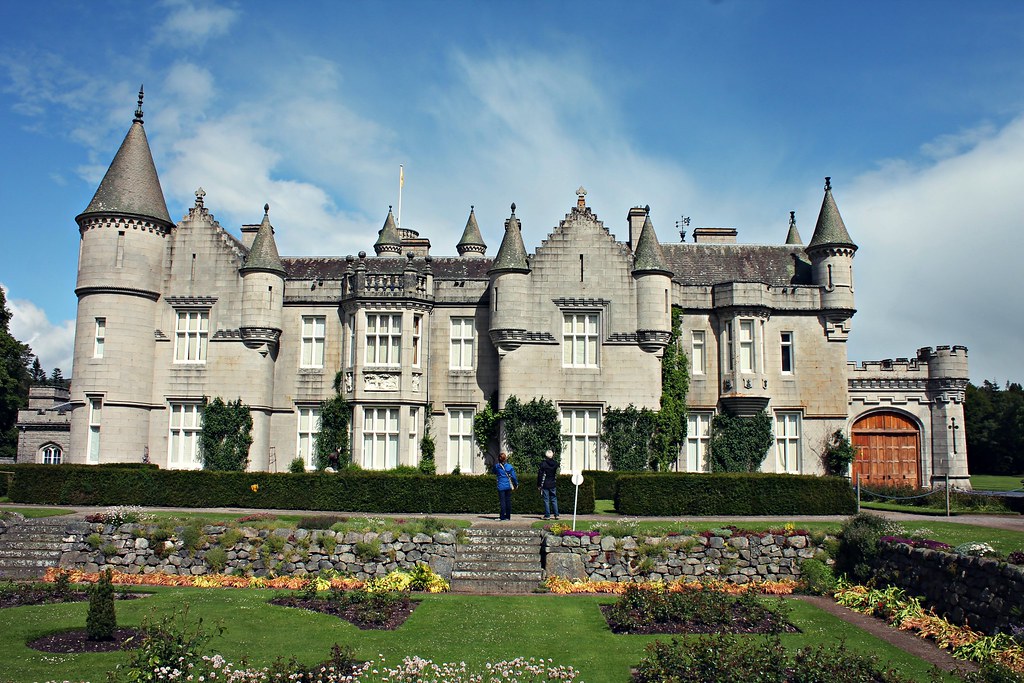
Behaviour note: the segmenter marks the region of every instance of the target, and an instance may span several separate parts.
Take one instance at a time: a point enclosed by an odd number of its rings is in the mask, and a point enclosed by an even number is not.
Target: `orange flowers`
[[[755,592],[773,595],[788,595],[793,593],[798,584],[790,580],[758,582],[740,585],[718,580],[699,582],[686,582],[677,580],[669,583],[655,582],[638,582],[641,587],[657,590],[666,590],[672,592],[681,592],[709,590],[735,595],[751,592]],[[623,594],[627,586],[635,584],[630,582],[574,580],[551,576],[546,580],[545,585],[552,593],[561,594]]]

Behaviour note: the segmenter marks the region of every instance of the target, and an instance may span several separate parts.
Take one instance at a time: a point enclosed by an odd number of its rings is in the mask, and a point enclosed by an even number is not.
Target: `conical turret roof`
[[[527,254],[521,234],[521,225],[519,220],[515,215],[516,204],[512,203],[510,218],[506,220],[504,236],[492,266],[489,272],[511,271],[516,272],[529,272],[529,267],[527,259]]]
[[[790,214],[789,228],[785,244],[790,245],[802,245],[803,242],[797,228],[795,216],[795,211],[791,211]]]
[[[108,213],[138,215],[171,224],[164,197],[143,124],[142,103],[143,93],[140,88],[138,107],[132,124],[89,205],[82,215]]]
[[[846,228],[832,195],[830,177],[826,177],[825,193],[811,242],[807,245],[809,249],[822,246],[844,246],[855,249],[857,248],[853,242]]]
[[[255,236],[250,250],[240,271],[251,271],[255,270],[279,273],[282,277],[286,274],[275,241],[273,228],[269,220],[269,204],[264,204],[265,214]]]
[[[401,236],[397,228],[396,222],[392,211],[392,207],[389,206],[389,211],[385,222],[378,234],[378,238],[374,245],[375,254],[380,255],[383,253],[394,254],[400,254],[401,250]]]
[[[486,244],[483,240],[477,220],[475,216],[475,209],[471,205],[471,211],[461,238],[457,245],[457,250],[460,256],[468,252],[483,254],[486,250]]]
[[[634,262],[633,273],[659,272],[671,275],[666,263],[665,258],[650,217],[648,209],[634,255]]]

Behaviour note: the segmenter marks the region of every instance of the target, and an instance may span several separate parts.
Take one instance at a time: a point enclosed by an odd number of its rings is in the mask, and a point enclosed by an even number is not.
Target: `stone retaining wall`
[[[964,624],[988,634],[1008,630],[1011,624],[1020,625],[1024,607],[1024,567],[991,559],[968,556],[922,548],[913,548],[905,544],[883,544],[880,551],[878,569],[881,576],[889,583],[905,589],[912,595],[924,597],[924,604],[956,624]]]
[[[548,574],[573,579],[626,582],[640,579],[656,581],[719,579],[739,584],[767,580],[798,579],[800,575],[799,561],[814,557],[816,549],[807,535],[788,536],[767,534],[727,538],[696,536],[683,536],[645,539],[605,537],[545,536],[544,544],[545,564]]]
[[[88,532],[74,535],[74,540],[66,545],[59,566],[93,572],[109,569],[126,573],[157,573],[202,575],[216,572],[229,574],[263,576],[270,574],[300,576],[330,569],[362,579],[385,575],[398,568],[412,568],[419,562],[427,563],[438,575],[450,580],[454,563],[456,535],[447,531],[434,534],[348,533],[325,530],[284,529],[270,530],[243,527],[236,530],[242,537],[229,547],[221,546],[221,540],[228,527],[206,526],[202,528],[203,538],[194,550],[184,547],[181,530],[159,548],[151,541],[155,528],[126,524],[116,528],[110,525],[92,524]],[[221,552],[214,548],[223,549],[223,567],[209,560]],[[99,544],[87,541],[93,533],[98,535]],[[379,551],[371,558],[372,548],[379,545]]]

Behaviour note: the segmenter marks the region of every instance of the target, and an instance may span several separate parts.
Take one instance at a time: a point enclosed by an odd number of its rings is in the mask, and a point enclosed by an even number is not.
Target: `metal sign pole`
[[[571,480],[575,487],[575,492],[573,516],[572,527],[572,531],[576,531],[576,523],[578,500],[578,494],[580,485],[582,484],[584,479],[582,473],[583,472],[574,472],[572,475]]]

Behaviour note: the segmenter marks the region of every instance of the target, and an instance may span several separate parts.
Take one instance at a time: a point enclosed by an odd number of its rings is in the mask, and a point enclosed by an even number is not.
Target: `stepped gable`
[[[788,245],[699,244],[685,243],[661,244],[668,269],[674,273],[673,281],[684,286],[705,286],[733,282],[758,282],[773,286],[812,285],[810,262],[803,249]]]

